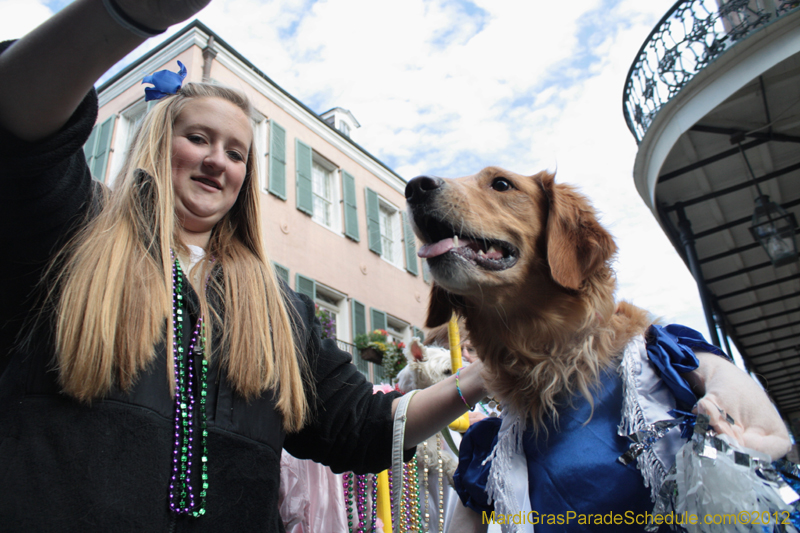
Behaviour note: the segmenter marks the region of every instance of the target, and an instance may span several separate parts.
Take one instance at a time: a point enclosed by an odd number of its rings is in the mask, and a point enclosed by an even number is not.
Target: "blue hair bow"
[[[142,84],[150,83],[155,86],[145,88],[145,101],[157,100],[169,94],[176,94],[181,87],[184,79],[187,74],[186,68],[179,60],[178,63],[180,69],[177,73],[167,70],[162,70],[146,76],[143,79]]]

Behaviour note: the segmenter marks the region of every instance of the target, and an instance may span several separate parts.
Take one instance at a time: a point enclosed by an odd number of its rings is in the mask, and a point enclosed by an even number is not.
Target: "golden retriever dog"
[[[588,200],[569,186],[555,183],[553,174],[544,172],[528,177],[490,166],[473,176],[454,180],[420,176],[409,182],[406,192],[412,226],[423,244],[418,255],[427,259],[434,280],[426,325],[433,328],[449,320],[453,310],[465,318],[471,338],[486,369],[487,387],[521,413],[530,413],[535,428],[549,418],[558,419],[558,402],[579,392],[591,402],[591,388],[601,371],[617,363],[623,348],[634,335],[642,334],[650,323],[646,312],[626,303],[614,304],[615,276],[610,264],[617,250],[611,235],[600,225]]]
[[[511,409],[500,422],[479,423],[460,458],[465,482],[458,493],[466,506],[457,509],[449,528],[460,533],[485,531],[486,525],[477,512],[493,500],[500,514],[522,511],[513,505],[529,499],[530,509],[541,513],[576,512],[584,517],[619,511],[650,512],[679,449],[688,449],[677,428],[638,457],[636,466],[619,458],[629,447],[621,431],[631,433],[668,418],[676,403],[645,347],[645,337],[657,344],[661,330],[647,331],[651,323],[648,313],[627,302],[615,302],[615,275],[611,265],[617,249],[611,235],[601,226],[589,201],[570,186],[556,183],[550,172],[525,177],[493,166],[471,176],[452,180],[421,176],[408,182],[406,193],[411,224],[422,244],[417,255],[426,259],[434,279],[426,326],[432,328],[448,322],[454,311],[464,319],[478,356],[483,362],[487,388]],[[692,349],[700,363],[697,369],[681,374],[717,433],[724,433],[743,445],[780,459],[791,446],[785,426],[768,397],[748,375],[715,353],[717,349],[701,342]],[[554,525],[539,523],[536,531],[642,531],[643,526]],[[712,501],[696,494],[697,501]]]

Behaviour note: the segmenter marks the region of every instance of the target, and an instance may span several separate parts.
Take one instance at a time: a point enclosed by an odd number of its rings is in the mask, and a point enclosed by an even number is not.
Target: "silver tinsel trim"
[[[798,533],[788,518],[793,509],[791,505],[800,500],[800,496],[787,484],[766,455],[729,443],[726,436],[718,436],[709,426],[709,417],[701,414],[697,416],[692,439],[681,448],[659,491],[652,515],[695,516],[697,523],[682,523],[683,528],[690,533],[764,532],[785,533]],[[684,421],[682,416],[676,419],[656,422],[631,435],[631,449],[618,459],[625,464],[646,451],[672,428]],[[652,522],[644,529],[653,532],[658,531],[660,526]],[[720,523],[705,524],[705,517],[720,518]],[[764,516],[771,517],[766,522]]]
[[[517,500],[513,485],[508,482],[513,457],[520,454],[524,457],[521,439],[525,429],[524,419],[517,413],[510,410],[504,414],[504,423],[509,424],[508,429],[501,427],[497,444],[482,464],[491,461],[490,469],[486,485],[486,492],[490,503],[494,502],[495,512],[499,515],[510,515],[520,512],[520,504]],[[520,524],[501,524],[502,533],[516,533],[521,531]]]
[[[649,431],[638,397],[635,376],[639,373],[634,371],[642,362],[641,353],[647,353],[643,337],[635,337],[625,348],[619,370],[623,385],[623,404],[622,419],[618,429],[618,434],[626,437],[641,431]],[[645,487],[650,488],[652,501],[656,501],[660,489],[667,474],[667,470],[651,446],[638,446],[634,456],[638,461],[638,467],[642,475]]]

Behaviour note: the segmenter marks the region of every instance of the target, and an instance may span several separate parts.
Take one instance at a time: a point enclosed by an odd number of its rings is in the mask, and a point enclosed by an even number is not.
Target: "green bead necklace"
[[[207,414],[206,409],[208,364],[205,357],[206,337],[205,326],[202,315],[198,320],[193,333],[188,353],[184,353],[183,341],[185,310],[183,292],[184,275],[178,259],[173,255],[173,354],[175,385],[175,423],[173,461],[173,472],[170,480],[169,503],[171,511],[196,517],[204,515],[206,511],[206,497],[208,486]],[[194,444],[198,433],[194,417],[195,405],[193,383],[195,355],[200,358],[199,380],[199,428],[201,449],[200,462],[200,492],[196,492],[192,483],[193,471]]]

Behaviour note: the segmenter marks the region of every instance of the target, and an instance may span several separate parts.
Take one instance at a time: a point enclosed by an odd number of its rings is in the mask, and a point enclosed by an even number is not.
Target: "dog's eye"
[[[492,181],[491,186],[493,189],[499,192],[504,192],[514,187],[511,182],[505,178],[497,177]]]

